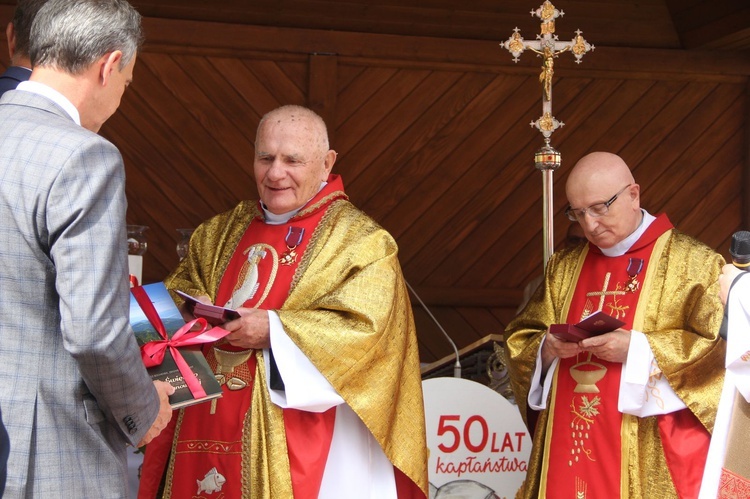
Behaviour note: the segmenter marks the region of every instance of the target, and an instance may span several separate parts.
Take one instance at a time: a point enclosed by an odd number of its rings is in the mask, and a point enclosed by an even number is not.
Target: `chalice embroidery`
[[[571,375],[577,384],[573,391],[576,393],[599,393],[600,391],[596,385],[606,374],[607,368],[603,365],[597,362],[592,361],[592,353],[588,352],[587,360],[574,364],[569,370]]]
[[[234,391],[240,390],[248,386],[252,380],[252,376],[249,372],[238,372],[239,368],[249,360],[254,351],[253,349],[238,351],[227,351],[214,346],[212,350],[216,361],[215,376],[220,385],[226,385],[229,390]],[[215,414],[218,399],[211,400],[210,414]]]

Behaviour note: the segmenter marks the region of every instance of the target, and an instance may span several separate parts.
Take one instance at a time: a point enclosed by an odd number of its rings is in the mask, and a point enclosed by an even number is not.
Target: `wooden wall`
[[[144,282],[160,280],[176,265],[177,228],[193,227],[209,216],[233,207],[240,199],[256,196],[252,174],[254,132],[260,116],[280,104],[307,104],[326,118],[339,160],[334,169],[343,176],[352,201],[386,227],[398,241],[405,276],[460,347],[502,330],[514,313],[525,284],[541,272],[541,175],[533,166],[533,154],[542,144],[541,135],[528,124],[540,116],[539,58],[525,52],[519,65],[495,42],[279,28],[146,18],[147,43],[136,65],[135,80],[102,133],[121,148],[127,167],[128,223],[148,225],[149,250],[144,259]],[[726,255],[731,233],[748,225],[747,191],[750,135],[748,125],[750,61],[735,54],[598,47],[578,65],[564,55],[557,61],[552,113],[567,125],[553,134],[552,143],[563,155],[563,165],[554,178],[555,237],[559,242],[566,229],[564,185],[570,167],[581,155],[597,149],[619,153],[631,166],[642,189],[643,205],[653,213],[666,211],[675,225]],[[430,362],[449,354],[452,349],[423,310],[415,306],[423,362]],[[10,7],[0,7],[0,20],[10,18]],[[506,38],[514,26],[506,26],[500,39]]]

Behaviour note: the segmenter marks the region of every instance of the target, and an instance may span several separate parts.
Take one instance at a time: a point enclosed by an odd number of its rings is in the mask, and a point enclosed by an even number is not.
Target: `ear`
[[[16,39],[15,30],[14,26],[12,22],[9,22],[6,28],[6,36],[8,47],[9,57],[12,63],[13,58],[16,51]]]
[[[326,175],[326,180],[328,175],[331,173],[334,164],[337,158],[337,153],[333,150],[328,150],[324,158],[324,167]]]
[[[101,85],[105,86],[109,83],[109,78],[115,70],[119,71],[119,65],[122,59],[122,51],[117,50],[105,55],[100,59],[100,72],[99,76]]]
[[[631,199],[631,202],[635,204],[637,208],[640,208],[640,188],[639,184],[633,184],[630,188],[629,190]]]

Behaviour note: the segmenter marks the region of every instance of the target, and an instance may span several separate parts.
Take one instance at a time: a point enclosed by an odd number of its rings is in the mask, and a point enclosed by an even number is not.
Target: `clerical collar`
[[[609,248],[599,248],[604,255],[608,257],[616,257],[624,255],[640,238],[656,218],[643,209],[641,209],[643,215],[642,220],[638,228],[626,238]]]
[[[81,126],[80,115],[76,107],[61,93],[49,86],[35,81],[23,81],[17,86],[17,90],[21,90],[41,95],[51,100],[60,106],[73,120],[77,125]]]
[[[263,202],[260,203],[262,209],[264,213],[264,219],[266,224],[273,225],[278,225],[285,224],[305,206],[312,199],[327,185],[327,181],[322,181],[318,192],[300,208],[281,214],[275,214],[269,211]]]

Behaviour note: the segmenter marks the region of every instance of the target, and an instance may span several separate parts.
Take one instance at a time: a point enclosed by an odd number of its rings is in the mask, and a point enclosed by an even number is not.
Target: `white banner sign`
[[[531,440],[517,407],[498,393],[479,383],[464,379],[446,377],[423,380],[423,393],[425,405],[427,440],[430,453],[428,471],[430,486],[430,499],[502,499],[514,497],[525,477],[531,446]]]

